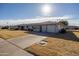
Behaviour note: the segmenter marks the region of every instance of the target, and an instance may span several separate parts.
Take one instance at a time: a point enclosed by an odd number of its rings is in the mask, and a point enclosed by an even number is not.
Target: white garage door
[[[56,33],[56,25],[48,25],[47,28],[47,32],[52,32]]]
[[[46,32],[46,25],[42,25],[42,32]]]

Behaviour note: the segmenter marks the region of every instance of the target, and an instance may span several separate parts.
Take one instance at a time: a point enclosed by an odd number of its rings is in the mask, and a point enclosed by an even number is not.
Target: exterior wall
[[[25,29],[29,29],[33,29],[33,31],[42,32],[50,32],[55,33],[59,32],[59,28],[58,24],[54,24],[56,25],[53,24],[51,25],[28,25],[28,28],[25,26]]]
[[[40,26],[33,26],[33,31],[40,31]]]
[[[9,29],[14,29],[19,27],[17,26],[9,26],[8,30]]]
[[[45,25],[22,25],[22,26],[18,27],[19,26],[10,26],[10,28],[18,28],[16,27],[20,28],[21,27],[22,28],[22,27],[23,26],[23,27],[24,30],[30,30],[40,32],[50,32],[55,33],[59,32],[60,29],[64,27],[60,27],[60,25],[58,24],[47,24]]]
[[[32,29],[32,26],[30,25],[29,24],[28,29]]]
[[[24,27],[25,31],[27,28],[27,26],[25,24]]]
[[[59,32],[60,28],[61,29],[63,28],[58,25],[60,24],[52,24],[50,25],[23,25],[24,30],[26,30],[30,29],[34,31],[41,32],[50,32],[55,33]],[[17,28],[18,26],[10,26],[10,30],[12,28]],[[21,27],[19,27],[19,28],[20,28]]]

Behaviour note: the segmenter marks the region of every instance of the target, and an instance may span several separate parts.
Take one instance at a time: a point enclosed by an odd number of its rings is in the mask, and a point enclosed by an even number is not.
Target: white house
[[[23,24],[24,28],[23,26],[23,29],[31,31],[43,32],[47,32],[56,33],[58,32],[63,28],[62,25],[61,25],[57,22],[45,21],[46,22],[35,23],[27,24]]]
[[[59,32],[63,27],[64,29],[64,26],[60,24],[58,20],[61,20],[59,18],[45,17],[46,18],[41,18],[37,19],[34,21],[32,20],[31,22],[33,23],[29,23],[28,20],[26,23],[26,21],[23,23],[17,25],[11,26],[9,26],[9,29],[13,29],[14,27],[14,29],[18,28],[18,29],[31,31],[44,32],[48,32],[55,33]],[[54,20],[56,21],[51,21]],[[38,22],[37,23],[37,21],[38,21]]]
[[[60,24],[58,23],[60,22],[47,21],[44,22],[35,23],[25,24],[21,24],[13,26],[9,26],[8,30],[9,29],[14,29],[25,30],[30,31],[41,32],[45,32],[56,33],[58,32],[63,28],[65,27]]]

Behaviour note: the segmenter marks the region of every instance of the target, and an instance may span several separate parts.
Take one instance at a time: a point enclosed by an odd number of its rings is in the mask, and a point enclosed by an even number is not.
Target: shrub
[[[61,33],[66,33],[66,30],[64,29],[62,29],[58,32]]]

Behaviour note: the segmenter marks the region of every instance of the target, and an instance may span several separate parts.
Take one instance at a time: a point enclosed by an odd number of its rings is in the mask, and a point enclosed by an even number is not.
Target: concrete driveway
[[[31,34],[29,34],[18,38],[8,39],[8,41],[17,46],[23,49],[28,47],[35,43],[36,43],[46,38],[47,37],[37,35]]]
[[[33,56],[33,55],[27,52],[16,46],[10,43],[5,40],[0,38],[0,56]]]
[[[16,38],[14,38],[6,40],[0,38],[0,56],[33,56],[33,55],[24,50],[23,49],[28,47],[32,45],[33,44],[45,39],[46,37],[38,35],[30,34]]]

